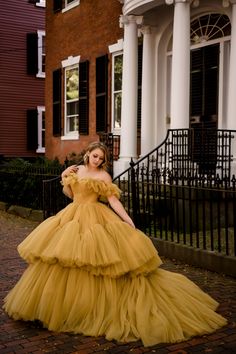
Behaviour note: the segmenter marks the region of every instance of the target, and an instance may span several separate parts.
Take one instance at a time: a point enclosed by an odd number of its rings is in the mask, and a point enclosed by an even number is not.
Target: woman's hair
[[[106,170],[108,169],[110,164],[109,159],[109,153],[106,145],[100,142],[93,142],[89,144],[86,150],[83,158],[85,166],[86,165],[89,163],[89,153],[96,149],[100,149],[104,154],[104,160],[100,166],[98,167]]]

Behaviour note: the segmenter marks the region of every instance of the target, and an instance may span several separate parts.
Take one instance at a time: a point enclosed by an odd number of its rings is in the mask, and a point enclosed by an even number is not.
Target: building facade
[[[68,155],[73,152],[77,153],[84,149],[89,142],[98,140],[98,132],[107,132],[111,130],[110,122],[111,110],[110,96],[111,92],[111,76],[112,64],[108,46],[123,37],[123,31],[119,26],[119,18],[122,8],[121,4],[116,0],[110,0],[105,4],[103,0],[91,1],[93,0],[77,1],[47,1],[46,12],[46,27],[47,33],[46,46],[46,155],[52,159],[57,157],[63,162]]]
[[[163,141],[169,128],[173,129],[195,127],[226,129],[236,129],[236,65],[236,0],[111,0],[104,5],[104,1],[80,0],[55,1],[47,5],[47,73],[46,88],[47,92],[46,105],[47,118],[46,135],[46,151],[49,158],[57,156],[62,160],[69,152],[82,150],[89,141],[97,140],[100,132],[112,133],[120,136],[119,157],[114,166],[115,175],[121,172],[128,166],[131,157],[136,158],[143,156]]]
[[[0,29],[1,33],[0,42],[0,153],[1,157],[18,157],[27,158],[39,156],[45,153],[45,104],[44,97],[45,75],[45,50],[44,46],[45,34],[45,0],[39,0],[32,1],[22,0],[20,4],[18,0],[4,1],[1,7],[0,18]]]

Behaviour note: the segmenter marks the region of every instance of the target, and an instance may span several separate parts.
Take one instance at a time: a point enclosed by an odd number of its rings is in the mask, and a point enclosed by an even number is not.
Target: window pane
[[[66,98],[67,100],[78,99],[78,92],[79,74],[78,67],[66,71]]]
[[[114,128],[120,128],[121,126],[121,100],[122,94],[120,93],[115,93],[114,96]]]
[[[122,88],[122,73],[123,59],[123,55],[117,55],[119,56],[115,56],[114,61],[114,90],[117,91],[121,90]]]
[[[78,113],[78,101],[74,102],[67,103],[67,115],[69,116],[73,115],[77,115]]]
[[[73,117],[69,117],[67,118],[68,128],[67,132],[79,131],[78,130],[78,116],[71,116]]]

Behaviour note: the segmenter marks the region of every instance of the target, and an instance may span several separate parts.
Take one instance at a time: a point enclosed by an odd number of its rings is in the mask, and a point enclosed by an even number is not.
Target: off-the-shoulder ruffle
[[[121,191],[117,186],[116,184],[112,183],[106,183],[105,181],[88,177],[83,178],[79,178],[75,173],[72,173],[67,176],[62,178],[61,184],[64,186],[70,185],[72,187],[77,183],[81,184],[88,189],[88,190],[93,191],[99,195],[100,196],[110,197],[110,196],[114,195],[118,198],[120,198]]]

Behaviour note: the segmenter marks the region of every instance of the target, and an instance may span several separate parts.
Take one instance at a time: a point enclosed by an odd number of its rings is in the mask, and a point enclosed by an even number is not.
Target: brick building
[[[97,132],[113,133],[120,136],[119,157],[114,166],[115,175],[124,170],[129,164],[130,158],[137,158],[144,155],[162,142],[168,129],[203,127],[214,129],[236,129],[236,103],[235,97],[236,87],[236,0],[95,0],[56,0],[47,2],[47,17],[46,114],[47,118],[46,135],[46,153],[49,158],[58,156],[62,161],[69,152],[82,150],[88,142],[99,139]],[[236,159],[236,146],[232,152]]]
[[[0,29],[1,33],[0,40],[0,153],[1,157],[21,157],[29,158],[44,154],[45,150],[45,138],[44,113],[45,109],[44,100],[45,70],[45,53],[44,49],[45,27],[45,0],[36,0],[32,1],[24,0],[21,1],[15,0],[5,1],[1,4],[0,21]]]
[[[49,158],[59,157],[62,162],[69,153],[81,151],[90,141],[98,140],[97,133],[110,131],[111,101],[111,78],[112,62],[109,53],[109,46],[123,36],[123,31],[119,26],[119,18],[122,8],[120,3],[116,0],[107,1],[105,7],[103,0],[84,0],[80,1],[48,1],[46,12],[46,26],[47,32],[46,45],[47,49],[46,54],[46,118],[46,153]]]

